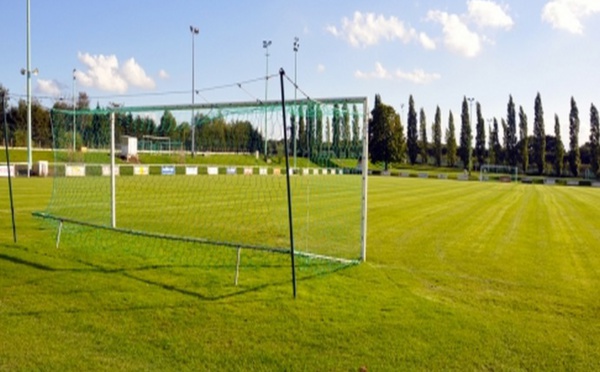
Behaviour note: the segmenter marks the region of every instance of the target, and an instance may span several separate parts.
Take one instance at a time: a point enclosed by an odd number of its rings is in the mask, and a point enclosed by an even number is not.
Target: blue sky
[[[527,113],[532,133],[534,95],[540,91],[545,113],[546,133],[553,133],[554,113],[559,115],[564,141],[567,137],[570,97],[574,96],[579,108],[581,124],[580,144],[588,140],[590,104],[600,105],[600,46],[600,0],[539,0],[357,1],[157,1],[153,0],[55,1],[31,0],[31,67],[40,69],[39,75],[33,78],[33,93],[47,106],[60,97],[70,99],[72,90],[72,70],[76,69],[77,91],[86,91],[94,104],[113,102],[131,105],[191,102],[191,24],[200,29],[195,41],[195,89],[232,84],[265,76],[266,60],[262,40],[272,40],[269,50],[269,74],[275,74],[282,66],[292,78],[294,71],[293,39],[299,37],[298,66],[298,85],[312,97],[367,96],[371,104],[376,93],[381,94],[383,101],[405,115],[408,98],[412,93],[418,110],[424,107],[429,123],[433,121],[436,105],[441,107],[445,127],[449,110],[459,116],[463,95],[481,102],[484,118],[505,117],[509,93]],[[26,1],[7,0],[3,3],[2,20],[4,35],[1,42],[0,83],[9,89],[14,98],[26,95],[26,81],[19,71],[26,66]],[[206,90],[195,102],[246,101],[265,97],[264,80],[237,88]],[[278,78],[268,82],[269,99],[279,98]]]

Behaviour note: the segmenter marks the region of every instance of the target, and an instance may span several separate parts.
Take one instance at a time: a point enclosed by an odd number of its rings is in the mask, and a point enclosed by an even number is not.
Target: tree
[[[515,107],[512,96],[513,95],[509,95],[509,101],[507,107],[507,122],[506,145],[507,161],[510,166],[517,166],[519,155],[519,150],[517,144],[516,116]]]
[[[315,139],[316,143],[315,146],[318,154],[321,151],[323,142],[323,112],[322,108],[320,104],[317,104],[316,111],[316,116]]]
[[[579,168],[581,164],[581,160],[579,147],[578,142],[579,128],[580,124],[578,114],[578,109],[575,101],[573,97],[571,97],[571,108],[569,118],[569,145],[570,149],[569,154],[569,168],[571,172],[574,177],[579,177]]]
[[[351,133],[350,112],[348,106],[345,101],[342,106],[342,119],[341,144],[343,157],[347,157],[347,152],[351,142]]]
[[[590,111],[590,150],[591,154],[590,165],[592,171],[595,175],[599,175],[600,165],[600,121],[598,111],[592,103]]]
[[[352,151],[355,152],[360,152],[359,146],[360,142],[360,127],[359,125],[360,119],[358,111],[356,104],[354,104],[352,110]]]
[[[449,113],[449,122],[448,127],[446,133],[447,160],[447,165],[450,167],[454,167],[456,163],[457,147],[455,133],[455,128],[453,115],[451,110]]]
[[[507,164],[508,155],[507,154],[507,150],[509,139],[509,135],[508,126],[506,121],[503,117],[501,120],[501,125],[503,132],[503,148],[500,152],[501,155],[500,158],[502,164]]]
[[[519,111],[519,122],[520,144],[520,156],[523,172],[526,174],[529,166],[529,145],[528,128],[527,117],[522,106],[520,106]]]
[[[413,165],[415,164],[419,151],[418,137],[417,122],[417,115],[415,110],[413,97],[414,96],[410,95],[409,100],[409,107],[407,129],[407,144],[408,156],[410,164]]]
[[[336,157],[338,157],[340,152],[341,144],[341,122],[342,118],[341,118],[339,105],[336,103],[334,106],[333,114],[332,129],[332,149]]]
[[[316,135],[315,137],[316,129],[316,108],[314,102],[308,102],[306,109],[306,128],[307,146],[308,156],[309,158],[315,155]]]
[[[304,111],[303,107],[299,106],[298,130],[297,149],[299,156],[306,156],[308,152],[307,149],[307,139],[305,122]]]
[[[540,93],[538,92],[535,99],[534,110],[534,122],[533,145],[532,160],[536,163],[538,174],[543,174],[545,169],[546,144],[546,140],[542,105]]]
[[[169,137],[173,136],[177,127],[177,123],[175,118],[170,110],[165,110],[160,120],[160,123],[157,129],[158,136]]]
[[[399,160],[401,156],[402,139],[399,134],[401,126],[399,117],[392,107],[382,103],[378,93],[375,98],[375,105],[371,113],[371,118],[368,123],[369,129],[369,152],[372,162],[376,163],[379,162],[384,162],[384,169],[387,170],[390,162]]]
[[[427,129],[426,116],[423,108],[420,109],[419,119],[420,127],[419,125],[420,131],[420,137],[421,139],[420,144],[421,164],[428,164],[428,149],[427,132],[426,127]]]
[[[502,150],[501,145],[499,139],[499,130],[497,118],[493,118],[493,125],[490,129],[489,148],[489,160],[490,164],[499,164]]]
[[[432,130],[434,153],[435,162],[436,166],[440,167],[442,163],[442,149],[443,151],[442,142],[441,115],[441,111],[438,105],[436,108],[435,118]]]
[[[472,134],[471,129],[469,112],[469,108],[466,97],[463,97],[461,120],[460,146],[459,153],[460,158],[463,163],[463,167],[470,173],[472,169]]]
[[[477,121],[476,128],[475,158],[476,156],[479,169],[481,169],[481,167],[485,162],[485,157],[486,153],[485,148],[486,143],[485,132],[485,125],[481,110],[481,105],[477,101],[476,108]]]
[[[559,117],[555,113],[555,124],[554,128],[555,138],[555,150],[554,171],[555,175],[559,177],[562,175],[562,171],[564,162],[565,149],[561,139]]]

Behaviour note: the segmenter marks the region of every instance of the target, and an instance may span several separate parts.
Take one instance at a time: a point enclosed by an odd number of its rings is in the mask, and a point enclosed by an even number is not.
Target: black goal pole
[[[9,190],[9,194],[11,210],[12,226],[14,244],[17,242],[16,227],[15,220],[14,207],[12,187],[11,173],[8,143],[8,136],[7,111],[6,104],[7,106],[6,91],[4,91],[2,95],[2,101],[4,128],[4,135],[6,158],[7,170]]]
[[[281,96],[281,100],[282,108],[284,141],[285,151],[286,173],[287,190],[288,212],[290,239],[290,245],[291,265],[292,275],[293,295],[295,299],[297,296],[297,288],[295,266],[295,252],[294,245],[293,222],[292,205],[290,181],[289,153],[288,148],[287,126],[285,102],[284,83],[284,79],[285,71],[281,67],[279,71],[280,76]]]

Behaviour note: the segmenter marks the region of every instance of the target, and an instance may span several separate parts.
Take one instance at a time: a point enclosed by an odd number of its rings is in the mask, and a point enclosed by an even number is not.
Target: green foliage
[[[508,165],[513,166],[517,166],[519,157],[519,149],[517,146],[517,138],[516,113],[515,106],[513,100],[512,95],[509,95],[509,101],[507,107],[507,116],[506,123],[507,121],[506,134],[506,151],[507,161]]]
[[[455,128],[453,115],[451,110],[449,113],[448,126],[446,133],[447,160],[447,165],[450,167],[454,167],[456,164],[457,146],[455,134]]]
[[[538,174],[543,174],[546,167],[546,139],[542,104],[541,97],[538,92],[535,99],[534,110],[535,114],[534,118],[533,145],[532,160],[536,163]]]
[[[408,120],[407,127],[407,144],[408,158],[411,165],[415,165],[419,152],[418,134],[417,119],[417,114],[415,108],[414,100],[412,95],[410,95],[409,100]]]
[[[519,153],[523,172],[526,173],[529,167],[529,143],[528,128],[527,117],[522,106],[520,106],[519,111],[519,122],[520,144]]]
[[[464,169],[466,169],[470,173],[472,169],[472,134],[470,121],[469,108],[466,97],[463,97],[461,120],[460,145],[459,152],[459,156],[463,164]]]
[[[560,127],[559,118],[555,113],[555,124],[554,128],[555,140],[556,144],[555,145],[555,151],[554,170],[554,174],[559,177],[563,174],[564,163],[565,149],[563,143],[561,139]]]
[[[569,116],[569,144],[570,148],[569,153],[569,169],[571,173],[574,177],[579,177],[579,169],[581,165],[581,159],[578,140],[580,123],[579,119],[578,110],[576,103],[573,97],[571,97],[571,108]]]
[[[598,111],[596,107],[592,103],[590,111],[590,134],[589,138],[590,142],[591,157],[590,166],[592,171],[595,175],[600,176],[599,172],[600,170],[600,121]]]
[[[433,142],[433,146],[435,162],[436,166],[440,167],[442,164],[442,149],[443,151],[442,143],[442,139],[441,116],[441,112],[439,106],[436,107],[435,118],[434,123],[432,129]]]
[[[476,107],[477,122],[476,123],[476,134],[475,149],[474,154],[477,160],[478,168],[485,164],[486,154],[486,148],[485,125],[483,116],[481,110],[481,106],[479,102],[477,102]]]
[[[379,95],[377,95],[375,100],[376,104],[371,113],[371,118],[369,121],[369,151],[371,162],[375,163],[380,162],[384,162],[384,169],[387,170],[389,163],[401,160],[403,153],[403,147],[404,143],[403,132],[400,119],[393,107],[383,104]]]
[[[427,128],[427,122],[425,112],[422,107],[419,114],[419,118],[420,144],[419,144],[421,159],[421,164],[428,164],[428,151]]]

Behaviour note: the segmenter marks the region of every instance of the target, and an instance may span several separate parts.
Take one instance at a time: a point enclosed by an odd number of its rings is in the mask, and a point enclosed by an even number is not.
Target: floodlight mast
[[[295,36],[293,46],[293,50],[295,54],[294,61],[294,85],[295,89],[294,94],[294,102],[297,110],[297,53],[299,49],[300,44],[299,43],[299,38]],[[297,117],[292,123],[293,146],[294,158],[294,169],[298,168],[297,167],[297,141],[296,122],[299,116],[299,111]]]
[[[76,151],[76,102],[75,91],[76,77],[75,72],[76,74],[76,70],[74,67],[73,72],[72,81],[73,79],[72,88],[72,93],[73,95],[72,100],[73,108],[72,106],[73,114],[73,153],[77,152]]]
[[[28,158],[27,176],[30,177],[32,168],[32,123],[31,125],[32,120],[31,105],[32,101],[31,96],[31,50],[30,19],[30,0],[27,0],[26,10],[27,38],[27,43],[26,70],[25,72],[22,68],[21,73],[24,75],[26,71],[27,82],[27,160]]]
[[[263,48],[265,48],[266,65],[265,86],[265,104],[268,99],[268,62],[269,56],[268,49],[272,42],[271,40],[263,40]],[[265,161],[267,161],[268,155],[268,146],[267,123],[267,109],[265,106],[265,113],[264,134],[265,138],[264,153]]]
[[[192,38],[192,99],[191,124],[190,122],[191,128],[191,153],[192,159],[195,155],[195,133],[194,112],[195,86],[195,50],[194,41],[195,37],[194,36],[199,34],[199,29],[196,27],[190,25],[190,30]]]

